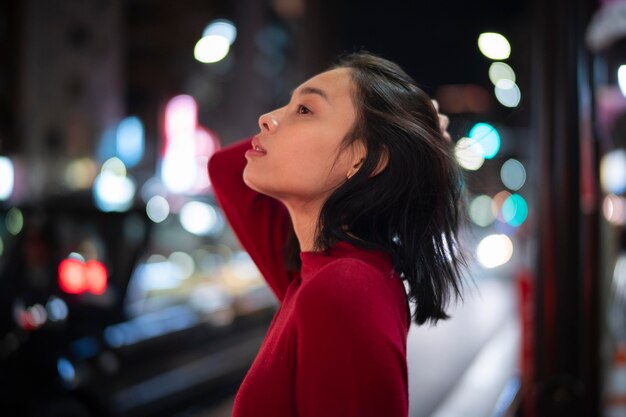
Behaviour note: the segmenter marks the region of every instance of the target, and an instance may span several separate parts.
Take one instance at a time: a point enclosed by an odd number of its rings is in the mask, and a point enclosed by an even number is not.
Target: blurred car
[[[0,416],[134,416],[165,415],[225,384],[240,381],[254,358],[277,307],[276,301],[246,253],[238,249],[225,226],[217,235],[195,234],[183,228],[179,215],[174,214],[157,224],[148,218],[144,206],[124,212],[102,212],[95,208],[89,195],[76,195],[50,199],[36,206],[0,207]]]

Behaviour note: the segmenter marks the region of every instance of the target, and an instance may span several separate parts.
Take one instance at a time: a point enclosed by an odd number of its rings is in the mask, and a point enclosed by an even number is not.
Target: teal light
[[[485,123],[478,123],[473,126],[469,133],[468,137],[481,145],[483,149],[483,155],[485,159],[492,159],[499,151],[501,142],[500,135],[496,128],[489,124]]]
[[[526,219],[528,214],[528,207],[526,202],[522,196],[518,194],[513,194],[507,198],[503,204],[502,209],[502,215],[504,220],[510,225],[515,227],[519,227]]]

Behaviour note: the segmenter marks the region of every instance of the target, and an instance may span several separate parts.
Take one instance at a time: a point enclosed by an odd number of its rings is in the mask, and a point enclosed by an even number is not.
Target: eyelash
[[[298,105],[297,112],[299,114],[310,114],[311,112],[312,111],[305,106],[303,105]],[[306,110],[306,113],[301,113],[301,110],[304,109]]]

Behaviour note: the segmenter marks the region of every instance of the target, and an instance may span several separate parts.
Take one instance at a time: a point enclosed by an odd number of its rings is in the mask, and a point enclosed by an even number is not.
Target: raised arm
[[[220,150],[209,161],[208,170],[215,195],[223,210],[228,221],[243,247],[250,255],[278,299],[282,302],[288,285],[294,274],[287,272],[283,260],[283,248],[285,244],[287,234],[291,227],[291,220],[285,206],[277,200],[250,189],[243,181],[242,174],[246,164],[245,153],[250,147],[250,137]]]

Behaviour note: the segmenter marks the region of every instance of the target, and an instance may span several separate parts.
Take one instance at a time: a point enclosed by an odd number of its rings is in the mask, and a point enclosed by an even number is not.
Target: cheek
[[[335,155],[327,150],[319,147],[315,149],[285,149],[274,152],[256,160],[249,161],[244,171],[244,180],[246,184],[257,191],[279,198],[286,198],[290,196],[308,198],[313,198],[323,195],[329,190],[337,186],[345,176],[346,170],[342,171],[342,164],[339,160],[334,167],[332,165]]]

